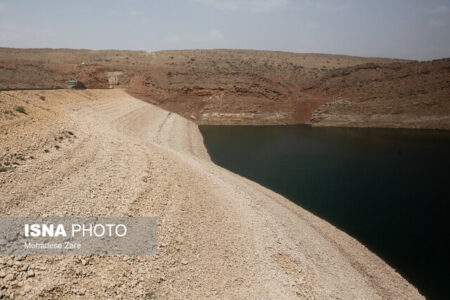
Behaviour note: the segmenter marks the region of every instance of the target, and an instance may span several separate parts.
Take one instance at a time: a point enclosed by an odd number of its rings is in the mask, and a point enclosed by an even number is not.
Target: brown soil
[[[396,63],[381,66],[376,64],[369,64],[345,68],[331,72],[322,78],[320,82],[313,86],[310,90],[316,90],[327,98],[332,100],[318,108],[313,114],[312,123],[319,126],[397,127],[440,129],[450,129],[450,59],[419,63],[413,62],[400,64]]]
[[[320,126],[358,126],[428,128],[450,129],[450,59],[425,62],[319,54],[300,54],[280,52],[240,50],[203,50],[165,51],[149,53],[141,51],[101,51],[61,49],[18,49],[0,48],[0,88],[42,88],[65,87],[65,80],[80,80],[89,88],[107,88],[110,82],[124,88],[132,95],[184,116],[200,124],[299,124],[310,123]]]
[[[82,297],[89,299],[269,299],[422,299],[417,290],[379,258],[354,239],[270,190],[219,167],[212,163],[203,144],[202,136],[194,123],[177,115],[136,99],[118,90],[0,91],[0,182],[0,214],[6,216],[158,216],[158,255],[152,256],[0,256],[0,297],[35,299],[72,299]],[[16,110],[18,106],[23,106],[23,113]]]

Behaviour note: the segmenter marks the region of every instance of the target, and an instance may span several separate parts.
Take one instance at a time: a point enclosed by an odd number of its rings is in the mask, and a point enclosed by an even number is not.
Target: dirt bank
[[[392,127],[450,129],[450,59],[422,62],[381,58],[370,58],[323,54],[305,54],[269,51],[235,50],[206,50],[160,51],[156,52],[107,50],[103,51],[63,49],[20,49],[0,48],[0,89],[15,88],[45,88],[66,87],[66,80],[79,80],[88,88],[106,88],[110,86],[125,88],[131,95],[183,116],[199,124],[261,125],[266,124],[301,124],[310,123],[320,126]]]
[[[422,298],[414,287],[357,241],[277,194],[213,164],[204,148],[201,134],[195,124],[177,115],[131,97],[121,90],[97,90],[75,91],[61,90],[57,91],[18,91],[0,92],[0,214],[12,216],[157,216],[159,224],[158,254],[154,256],[100,257],[76,257],[68,256],[46,257],[0,257],[0,285],[2,295],[70,299],[80,295],[89,298],[177,298],[288,299],[293,298],[330,299],[413,299]]]
[[[404,128],[450,129],[450,59],[443,59],[430,62],[414,62],[400,64],[396,63],[384,65],[370,64],[355,66],[333,71],[311,88],[330,100],[316,109],[313,114],[310,122],[317,126],[375,127]]]

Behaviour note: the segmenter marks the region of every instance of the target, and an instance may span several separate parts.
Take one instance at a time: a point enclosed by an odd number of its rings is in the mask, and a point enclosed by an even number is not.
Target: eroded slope
[[[18,49],[0,48],[0,89],[29,88],[63,88],[67,80],[80,80],[89,88],[106,88],[111,85],[125,88],[132,95],[188,118],[199,124],[298,124],[311,123],[322,126],[402,127],[450,129],[450,109],[449,100],[450,72],[448,59],[429,62],[419,62],[378,58],[368,58],[321,54],[303,54],[267,51],[235,50],[197,50],[149,52],[139,51],[103,51],[60,49]]]

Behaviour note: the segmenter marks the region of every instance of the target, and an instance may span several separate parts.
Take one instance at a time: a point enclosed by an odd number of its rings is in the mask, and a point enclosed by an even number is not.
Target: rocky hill
[[[373,64],[367,64],[340,69],[329,73],[311,88],[330,100],[313,112],[312,123],[321,126],[392,127],[423,128],[435,128],[450,129],[450,58],[428,62],[393,63],[385,65]]]
[[[320,54],[301,54],[281,52],[245,50],[196,50],[151,52],[107,50],[103,51],[60,49],[20,49],[0,48],[0,88],[46,88],[65,87],[66,80],[80,80],[89,88],[106,88],[110,86],[125,88],[130,94],[194,120],[197,124],[298,124],[309,123],[320,126],[341,126],[431,128],[450,129],[450,59],[426,62]]]

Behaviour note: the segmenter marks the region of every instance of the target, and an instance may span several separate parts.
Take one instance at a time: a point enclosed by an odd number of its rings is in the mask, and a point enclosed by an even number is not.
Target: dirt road
[[[23,298],[72,298],[76,296],[90,298],[196,299],[201,298],[253,299],[328,298],[353,299],[408,299],[421,298],[416,289],[381,260],[352,238],[277,194],[215,165],[210,161],[197,126],[184,118],[133,98],[119,90],[97,90],[75,91],[74,90],[0,92],[0,214],[13,216],[158,216],[158,254],[154,256],[106,256],[0,257],[0,286],[2,295]],[[14,110],[18,106],[23,106],[25,114]]]

